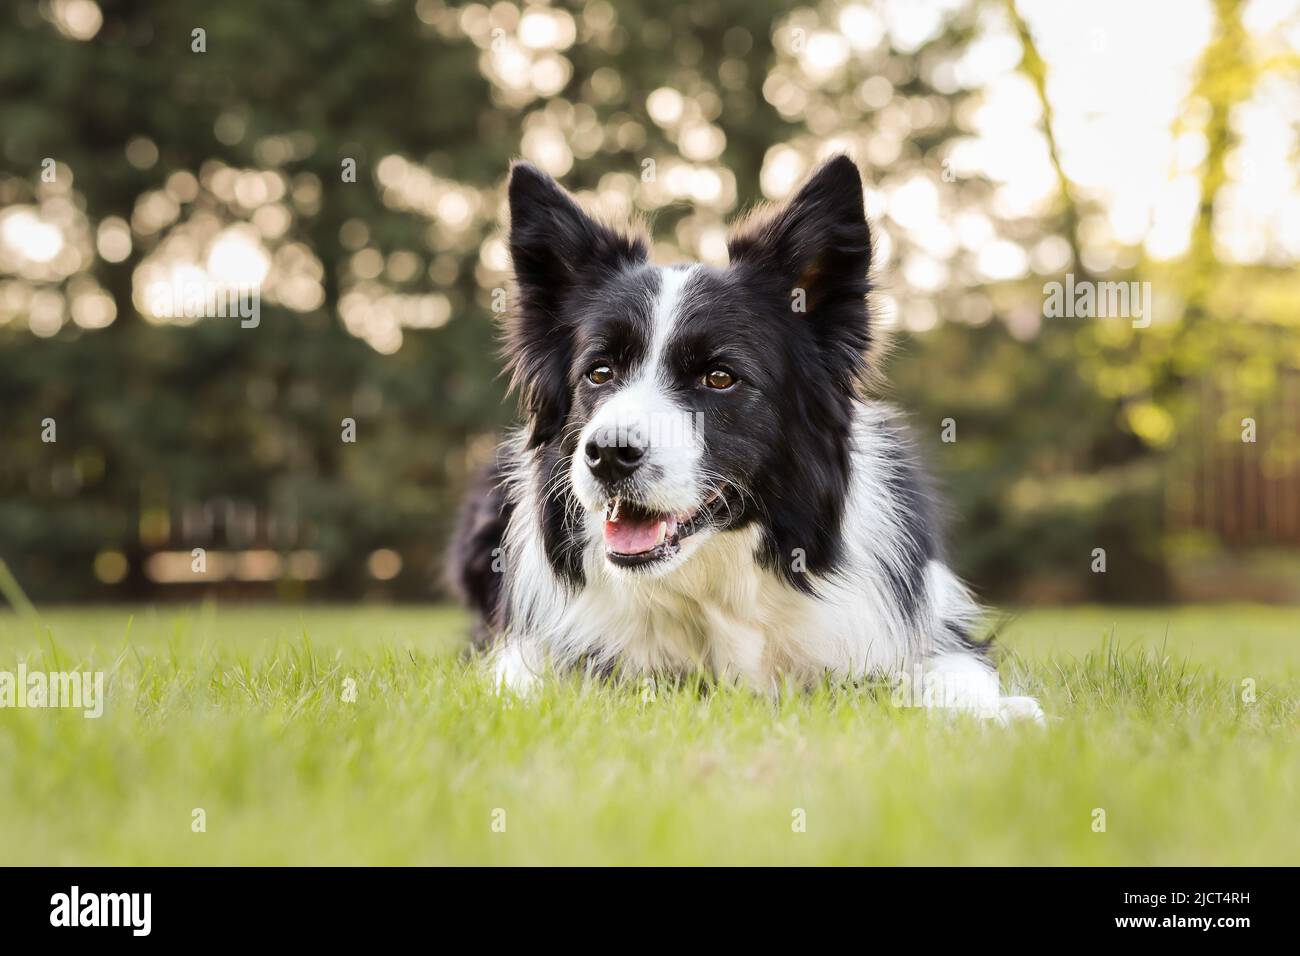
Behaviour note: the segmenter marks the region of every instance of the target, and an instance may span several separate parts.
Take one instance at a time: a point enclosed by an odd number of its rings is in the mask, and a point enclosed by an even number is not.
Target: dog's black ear
[[[561,431],[571,403],[568,380],[572,351],[572,329],[567,312],[575,289],[599,285],[604,279],[634,263],[645,261],[649,253],[645,241],[625,236],[588,216],[571,196],[547,174],[524,162],[512,167],[508,190],[510,217],[509,245],[516,285],[516,305],[505,335],[513,386],[518,390],[529,424],[529,447],[546,443]]]
[[[850,388],[864,369],[871,338],[867,300],[872,241],[866,219],[861,175],[852,159],[840,154],[821,165],[792,199],[782,206],[761,210],[736,227],[727,245],[733,266],[744,271],[752,281],[783,297],[795,320],[807,320],[837,379]]]
[[[812,427],[790,429],[783,448],[761,480],[769,489],[758,496],[777,495],[781,489],[798,488],[801,493],[768,516],[761,554],[765,564],[783,574],[794,588],[810,590],[812,576],[791,571],[790,555],[800,548],[808,570],[820,575],[835,569],[843,553],[842,519],[850,481],[850,447],[856,389],[865,376],[872,337],[867,302],[871,248],[859,171],[849,158],[839,155],[820,166],[791,200],[779,206],[759,210],[734,230],[728,244],[733,267],[746,287],[763,291],[816,347],[794,349],[796,378],[789,388],[787,413]],[[825,374],[838,388],[801,388],[804,382],[817,381]]]

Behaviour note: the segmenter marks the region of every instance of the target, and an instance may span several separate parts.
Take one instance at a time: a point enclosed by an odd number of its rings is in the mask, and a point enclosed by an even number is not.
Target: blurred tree
[[[284,596],[430,595],[440,554],[461,488],[513,416],[499,376],[492,317],[507,277],[498,227],[504,177],[513,157],[527,155],[610,215],[651,215],[660,257],[725,257],[725,222],[755,197],[782,198],[823,152],[851,150],[866,174],[879,243],[880,323],[908,329],[891,364],[895,396],[912,411],[962,515],[959,566],[992,592],[1011,593],[1033,577],[1064,593],[1104,595],[1140,579],[1144,598],[1161,593],[1159,439],[1189,377],[1217,369],[1212,356],[1239,353],[1242,377],[1265,382],[1280,355],[1295,365],[1297,348],[1261,330],[1203,320],[1210,315],[1295,316],[1282,270],[1252,270],[1249,284],[1214,258],[1209,219],[1231,138],[1230,115],[1265,64],[1253,66],[1233,0],[1218,0],[1219,29],[1198,83],[1210,145],[1194,249],[1161,284],[1186,291],[1187,321],[1136,340],[1125,325],[1041,325],[1041,275],[990,283],[979,259],[995,243],[1027,248],[1059,236],[1084,275],[1078,224],[1089,211],[1056,152],[1045,65],[1013,3],[946,4],[924,36],[897,32],[886,8],[827,0],[799,9],[777,0],[717,0],[665,5],[624,0],[527,6],[415,0],[229,0],[223,4],[12,0],[0,15],[0,223],[37,238],[58,227],[58,250],[0,266],[0,552],[35,597],[138,597],[161,593],[145,571],[148,554],[202,548],[317,554],[321,577],[277,585]],[[1038,96],[1061,195],[1048,209],[1000,210],[997,183],[964,159],[983,94],[971,51],[1007,33]],[[256,329],[230,319],[172,320],[154,313],[152,281],[241,270],[265,277]],[[1103,545],[1151,574],[1102,578],[1085,573],[1090,548]],[[902,194],[937,213],[942,229],[921,236],[884,197]],[[401,572],[367,560],[378,548],[401,554]],[[945,417],[958,420],[958,443],[932,441]],[[40,441],[45,418],[57,422],[58,442]],[[355,419],[357,442],[341,441],[343,419]],[[958,222],[983,238],[958,241]]]

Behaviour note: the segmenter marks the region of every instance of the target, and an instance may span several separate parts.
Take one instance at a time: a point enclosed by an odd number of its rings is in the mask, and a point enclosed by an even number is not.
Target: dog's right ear
[[[559,434],[569,410],[570,396],[568,380],[573,346],[569,310],[573,294],[580,286],[595,286],[609,276],[649,257],[645,241],[627,237],[587,215],[572,197],[548,175],[530,164],[518,163],[512,167],[508,190],[510,217],[509,245],[517,292],[516,308],[507,328],[506,342],[513,387],[517,389],[529,423],[529,447],[543,444]]]

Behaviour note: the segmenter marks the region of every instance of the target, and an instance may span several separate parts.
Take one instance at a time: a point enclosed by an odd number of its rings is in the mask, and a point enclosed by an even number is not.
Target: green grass
[[[0,670],[104,669],[108,707],[97,721],[69,711],[0,709],[0,864],[834,863],[841,864],[1300,864],[1300,758],[1300,628],[1296,609],[1227,607],[1134,611],[1094,608],[1025,612],[1005,630],[1003,673],[1019,688],[1042,696],[1050,726],[1001,728],[891,707],[886,694],[831,688],[774,702],[736,691],[665,690],[645,701],[640,690],[571,682],[549,689],[537,703],[506,705],[458,654],[463,618],[442,608],[203,608],[59,610],[35,618],[0,612]],[[195,807],[206,812],[206,833],[190,829]],[[1106,832],[1093,832],[1094,808],[1106,810]],[[1254,704],[1240,698],[1247,677],[1257,684]],[[794,810],[806,813],[806,833],[791,830]],[[356,702],[341,700],[348,678],[356,681]],[[505,833],[492,830],[496,809],[505,810]]]

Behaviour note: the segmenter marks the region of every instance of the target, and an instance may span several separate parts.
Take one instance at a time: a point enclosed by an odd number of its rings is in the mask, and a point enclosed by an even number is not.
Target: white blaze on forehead
[[[658,269],[659,287],[652,303],[649,332],[644,356],[629,380],[606,405],[605,414],[615,416],[621,425],[632,425],[639,429],[643,438],[651,447],[666,446],[668,451],[675,447],[693,445],[688,414],[673,395],[671,374],[666,367],[666,351],[681,314],[684,300],[684,289],[697,266]]]
[[[684,298],[683,290],[699,266],[659,269],[659,288],[654,300],[651,318],[650,338],[645,357],[636,379],[652,380],[657,377],[674,328],[680,316]]]

